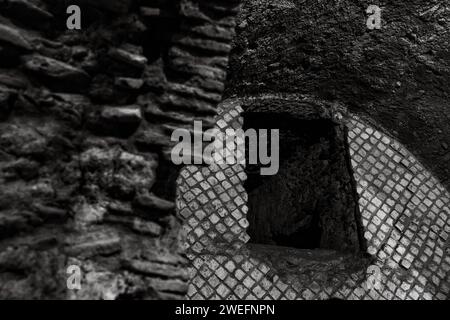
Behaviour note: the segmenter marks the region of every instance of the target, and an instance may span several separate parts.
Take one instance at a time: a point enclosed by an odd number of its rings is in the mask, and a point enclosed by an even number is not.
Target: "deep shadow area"
[[[346,134],[342,127],[327,119],[317,120],[297,120],[284,113],[244,113],[244,128],[264,129],[275,128],[280,130],[280,168],[278,174],[271,176],[261,176],[259,165],[247,165],[246,170],[248,179],[245,185],[249,198],[248,202],[249,208],[248,218],[250,225],[247,231],[253,243],[308,249],[320,248],[354,252],[360,251],[363,246],[360,242],[358,199],[353,186],[353,176],[348,161],[348,150],[346,144]],[[247,153],[247,164],[249,158]]]

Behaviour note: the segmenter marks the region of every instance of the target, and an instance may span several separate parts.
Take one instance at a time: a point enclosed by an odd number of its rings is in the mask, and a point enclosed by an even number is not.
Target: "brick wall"
[[[178,170],[169,162],[170,136],[174,127],[190,128],[195,118],[211,124],[223,91],[231,39],[234,34],[234,17],[238,9],[236,1],[203,1],[191,0],[169,1],[150,0],[66,1],[49,0],[37,1],[6,1],[0,3],[0,298],[147,299],[183,298],[187,289],[186,260],[180,253],[178,237],[180,222],[175,215],[175,181]],[[82,30],[69,31],[66,27],[66,9],[71,3],[81,7]],[[66,284],[68,266],[79,267],[81,272],[81,290],[69,290]]]

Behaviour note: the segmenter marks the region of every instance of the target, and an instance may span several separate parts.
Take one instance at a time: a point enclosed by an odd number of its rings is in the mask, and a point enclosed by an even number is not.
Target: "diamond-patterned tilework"
[[[359,271],[337,274],[326,281],[313,276],[295,282],[284,282],[269,263],[253,257],[246,248],[249,237],[245,230],[248,226],[246,201],[247,197],[243,184],[246,178],[243,164],[214,164],[208,167],[189,166],[183,169],[178,180],[177,208],[179,216],[184,220],[185,248],[191,264],[190,272],[191,276],[188,299],[328,299],[332,297],[343,299],[448,299],[450,295],[450,257],[449,253],[450,211],[450,194],[414,157],[411,153],[395,140],[371,127],[358,117],[352,116],[348,121],[348,137],[351,160],[358,191],[361,216],[368,253],[374,257],[376,266],[381,270],[380,285],[374,288],[368,286],[368,274]],[[237,100],[220,105],[217,127],[224,132],[230,128],[237,129],[242,127],[243,120],[240,115],[243,111]],[[232,149],[225,153],[232,156]]]

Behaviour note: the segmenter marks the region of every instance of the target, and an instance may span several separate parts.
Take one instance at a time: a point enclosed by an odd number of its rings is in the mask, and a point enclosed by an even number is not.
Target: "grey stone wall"
[[[238,9],[236,1],[201,1],[191,0],[169,1],[150,0],[66,1],[47,0],[27,1],[1,0],[0,6],[0,298],[49,298],[100,299],[144,298],[159,299],[182,298],[186,292],[188,276],[179,244],[180,221],[175,214],[175,181],[178,171],[168,160],[170,148],[170,135],[174,127],[190,127],[196,118],[211,123],[224,88],[230,41],[234,34],[234,17]],[[66,7],[71,4],[79,4],[82,14],[82,30],[66,30]],[[71,264],[81,268],[81,290],[68,290],[66,270]]]
[[[381,0],[380,5],[390,9],[385,17],[386,27],[381,35],[364,30],[364,11],[368,1],[247,1],[237,26],[239,31],[232,48],[239,1],[205,0],[110,0],[106,1],[0,0],[0,298],[13,299],[172,299],[185,298],[271,299],[449,299],[449,245],[448,143],[449,134],[445,110],[448,100],[448,5],[442,1],[414,1],[409,5]],[[169,162],[170,134],[175,127],[191,128],[194,118],[221,129],[243,125],[239,115],[248,104],[241,105],[249,93],[257,95],[275,92],[269,108],[279,107],[297,117],[343,119],[349,131],[348,145],[358,194],[363,233],[368,248],[358,255],[326,250],[296,250],[249,244],[244,167],[238,166],[187,167],[180,171]],[[77,3],[82,9],[82,31],[66,30],[66,7]],[[68,290],[66,283],[68,266],[81,267],[81,290]],[[233,48],[227,94],[237,94],[239,99],[225,102],[216,120],[216,105],[221,101],[227,78],[228,55]],[[367,289],[370,266],[379,267],[382,285],[373,290]],[[307,93],[312,96],[289,103],[280,93]],[[264,111],[264,106],[256,104],[254,111]]]

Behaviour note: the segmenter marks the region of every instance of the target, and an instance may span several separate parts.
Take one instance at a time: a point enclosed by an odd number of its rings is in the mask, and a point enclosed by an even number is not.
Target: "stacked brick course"
[[[197,118],[211,123],[224,88],[230,41],[234,34],[234,17],[238,9],[236,1],[201,1],[193,0],[171,1],[148,0],[68,1],[44,0],[29,1],[1,0],[0,8],[0,298],[182,298],[186,292],[188,278],[178,239],[180,222],[175,215],[174,195],[177,170],[169,161],[172,129],[178,127],[190,127]],[[82,15],[82,30],[66,30],[66,7],[72,4],[80,5]],[[66,285],[68,265],[80,266],[82,273],[81,290],[69,291]]]

